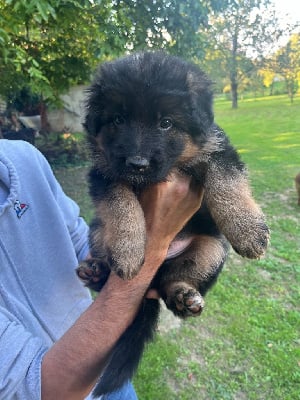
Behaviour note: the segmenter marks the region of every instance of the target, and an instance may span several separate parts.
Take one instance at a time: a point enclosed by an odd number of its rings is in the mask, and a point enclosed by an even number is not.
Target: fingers
[[[174,238],[186,223],[199,208],[203,197],[203,190],[191,178],[179,173],[174,172],[168,176],[167,181],[147,187],[141,195],[140,200],[144,212],[148,235],[150,231],[161,237],[170,237]]]

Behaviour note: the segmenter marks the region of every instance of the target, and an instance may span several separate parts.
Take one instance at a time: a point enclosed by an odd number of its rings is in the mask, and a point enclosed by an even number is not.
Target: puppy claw
[[[137,266],[133,267],[134,263],[131,259],[129,264],[128,262],[126,267],[125,263],[124,261],[122,267],[111,259],[110,266],[111,270],[113,270],[121,279],[126,280],[130,280],[134,278],[136,276],[144,262],[144,258],[142,258],[142,259],[138,264]]]
[[[112,265],[111,268],[121,279],[126,280],[131,280],[138,272],[138,268],[137,270],[129,269],[119,268],[121,267],[114,268]]]
[[[231,241],[232,246],[235,251],[242,256],[251,259],[258,259],[262,257],[265,253],[269,242],[270,236],[270,232],[268,227],[264,224],[259,224],[253,227],[242,234],[236,234],[234,241]]]

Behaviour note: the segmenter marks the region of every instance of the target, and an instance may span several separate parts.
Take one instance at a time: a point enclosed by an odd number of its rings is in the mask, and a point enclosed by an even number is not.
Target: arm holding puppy
[[[141,201],[145,215],[147,231],[147,238],[144,264],[138,275],[129,281],[123,280],[112,272],[107,282],[92,305],[86,310],[76,322],[50,350],[44,356],[42,367],[42,399],[46,400],[55,398],[60,399],[82,400],[93,388],[114,346],[119,338],[134,319],[151,281],[159,267],[164,260],[171,241],[200,206],[203,194],[199,189],[194,188],[191,181],[187,178],[179,175],[172,175],[169,181],[160,183],[149,188],[142,194]]]

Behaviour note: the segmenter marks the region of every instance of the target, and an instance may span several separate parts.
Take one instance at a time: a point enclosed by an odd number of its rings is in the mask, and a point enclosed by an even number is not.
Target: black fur
[[[202,206],[176,238],[177,244],[191,236],[191,243],[183,253],[164,262],[152,283],[168,306],[175,314],[183,318],[201,313],[204,304],[202,298],[215,281],[223,266],[228,252],[228,240],[240,255],[256,259],[264,253],[270,236],[262,212],[252,198],[245,167],[226,135],[213,121],[211,82],[203,72],[194,65],[161,52],[144,52],[101,65],[89,92],[85,124],[93,162],[90,174],[90,192],[96,207],[96,219],[91,227],[90,242],[93,259],[80,265],[77,271],[80,278],[91,288],[101,290],[111,269],[125,279],[129,279],[137,273],[143,262],[146,234],[143,213],[138,200],[139,195],[145,186],[165,180],[171,171],[178,170],[193,177],[204,190],[204,200]],[[115,390],[131,379],[137,367],[146,342],[152,339],[159,312],[158,301],[144,300],[137,318],[120,339],[94,392],[95,397]]]
[[[147,342],[153,339],[155,328],[156,328],[159,315],[160,306],[158,300],[152,299],[146,299],[143,303],[141,308],[133,323],[124,333],[119,340],[113,351],[110,359],[99,383],[93,393],[94,397],[97,397],[105,393],[109,393],[117,388],[122,387],[134,374],[137,368],[146,343]]]

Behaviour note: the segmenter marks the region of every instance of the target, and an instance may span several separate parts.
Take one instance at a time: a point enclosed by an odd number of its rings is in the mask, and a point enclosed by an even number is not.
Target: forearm
[[[112,274],[94,302],[65,334],[44,356],[42,367],[42,400],[54,399],[75,400],[83,399],[92,389],[105,365],[111,351],[119,338],[133,320],[149,285],[158,268],[164,260],[168,247],[168,240],[164,243],[156,243],[148,244],[145,261],[141,271],[133,280],[125,281]]]
[[[94,302],[65,334],[45,355],[42,366],[42,400],[81,400],[90,392],[103,368],[115,344],[122,334],[134,319],[140,306],[142,300],[157,270],[164,260],[170,243],[175,236],[194,213],[200,207],[203,191],[190,187],[190,181],[179,175],[166,182],[161,183],[149,188],[142,193],[141,200],[145,216],[147,229],[147,239],[144,264],[138,275],[130,281],[124,281],[112,273]]]

